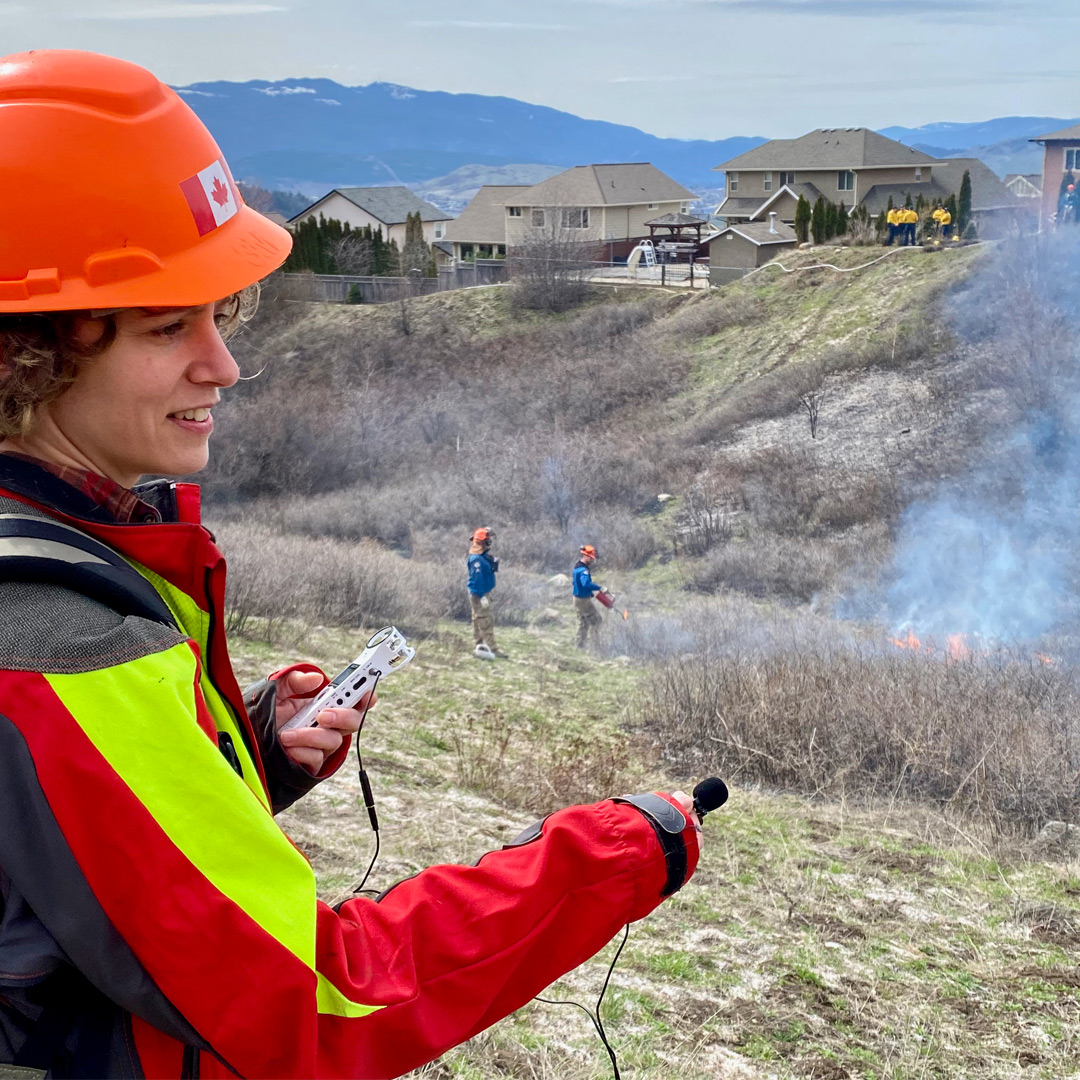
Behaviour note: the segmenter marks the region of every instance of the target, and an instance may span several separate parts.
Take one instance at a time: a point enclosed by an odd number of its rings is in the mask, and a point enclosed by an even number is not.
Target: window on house
[[[915,167],[915,182],[921,182],[922,178],[922,171],[921,167]]]
[[[647,208],[650,210],[655,210],[659,209],[659,204],[655,202],[649,202]]]
[[[531,213],[531,223],[534,228],[543,228],[545,225],[545,211],[542,209],[533,209]]]
[[[763,188],[766,192],[772,190],[773,176],[771,170],[763,173]]]
[[[460,257],[462,261],[470,261],[474,259],[474,249],[472,244],[462,244],[460,247]]]
[[[444,237],[445,231],[445,223],[441,222],[436,222],[434,226],[434,236],[436,240],[440,240]]]
[[[1065,167],[1066,171],[1073,171],[1080,170],[1080,149],[1069,149],[1065,151]]]
[[[562,211],[562,227],[572,229],[584,229],[589,227],[589,213],[588,208],[564,208]]]
[[[738,188],[739,175],[738,172],[729,172],[727,174],[728,192],[736,192]]]
[[[515,218],[522,218],[522,208],[519,206],[508,206],[507,211],[508,217]]]
[[[680,213],[689,214],[689,202],[685,201],[680,203]]]
[[[854,172],[847,170],[840,170],[837,175],[837,188],[841,191],[850,191],[854,190],[855,175]]]
[[[780,186],[790,185],[795,183],[795,173],[792,171],[781,171],[779,174],[779,182]]]

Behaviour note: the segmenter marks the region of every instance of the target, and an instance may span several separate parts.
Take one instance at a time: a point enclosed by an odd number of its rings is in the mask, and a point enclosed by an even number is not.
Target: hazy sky
[[[662,136],[720,138],[735,135],[793,136],[821,126],[915,126],[934,121],[975,121],[1003,115],[1080,116],[1080,3],[1073,0],[442,0],[0,0],[0,31],[5,53],[36,47],[78,47],[111,53],[143,64],[171,83],[319,75],[353,86],[381,80],[427,89],[509,96],[595,118],[629,124]]]

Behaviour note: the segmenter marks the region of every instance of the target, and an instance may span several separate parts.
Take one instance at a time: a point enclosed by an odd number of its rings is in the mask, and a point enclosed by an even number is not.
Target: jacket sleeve
[[[312,697],[323,689],[329,680],[319,668],[312,664],[298,663],[276,672],[245,688],[243,694],[245,706],[258,742],[258,748],[263,762],[272,808],[275,814],[287,808],[325,779],[334,774],[344,761],[351,745],[351,736],[346,736],[338,750],[328,757],[319,773],[314,774],[290,757],[277,737],[276,709],[278,680],[294,671],[317,672],[322,676],[322,681],[307,697]]]
[[[0,863],[73,963],[114,1001],[171,1036],[202,1048],[244,1077],[393,1077],[430,1059],[517,1008],[554,979],[600,949],[624,923],[643,917],[661,901],[670,868],[652,824],[635,806],[611,801],[563,810],[548,818],[532,841],[485,855],[476,865],[435,867],[399,884],[379,900],[353,899],[336,911],[317,901],[312,868],[214,745],[197,685],[198,661],[186,642],[159,652],[77,675],[0,671]],[[696,859],[696,836],[683,833],[690,874]]]

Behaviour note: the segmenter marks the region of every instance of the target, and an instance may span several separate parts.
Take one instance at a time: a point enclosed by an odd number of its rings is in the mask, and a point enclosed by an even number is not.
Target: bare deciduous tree
[[[516,301],[524,308],[556,312],[567,310],[582,301],[586,293],[586,273],[598,259],[599,252],[589,229],[574,227],[563,222],[566,208],[552,207],[533,210],[535,224],[530,225],[523,238],[509,249],[508,262],[510,276],[515,284]]]

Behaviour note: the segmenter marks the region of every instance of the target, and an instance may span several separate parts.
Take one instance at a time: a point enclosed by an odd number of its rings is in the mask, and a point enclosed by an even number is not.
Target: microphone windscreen
[[[724,781],[717,777],[709,777],[700,782],[693,790],[693,796],[695,805],[706,812],[714,810],[725,804],[728,798],[728,790]]]

